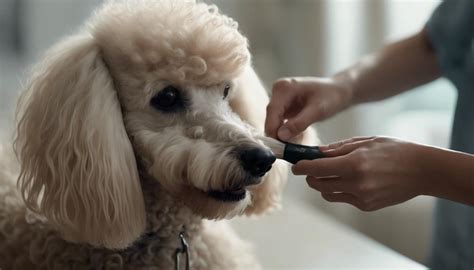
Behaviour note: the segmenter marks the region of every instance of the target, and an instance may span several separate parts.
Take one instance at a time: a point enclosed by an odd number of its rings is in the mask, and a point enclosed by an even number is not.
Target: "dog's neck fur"
[[[194,213],[186,206],[182,202],[178,201],[165,191],[161,186],[158,181],[147,175],[141,174],[140,178],[145,202],[147,223],[145,232],[143,236],[138,242],[150,237],[157,239],[170,246],[180,246],[179,235],[182,231],[189,242],[197,236],[202,226],[202,218]]]

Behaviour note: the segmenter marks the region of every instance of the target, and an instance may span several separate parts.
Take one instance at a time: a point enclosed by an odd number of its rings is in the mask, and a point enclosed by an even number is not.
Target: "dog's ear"
[[[100,50],[90,35],[78,35],[62,42],[47,54],[44,61],[37,67],[20,99],[17,115],[18,121],[15,149],[21,164],[21,171],[18,184],[27,206],[34,211],[46,217],[49,223],[59,230],[66,240],[111,248],[125,248],[142,233],[145,227],[145,215],[144,202],[134,153],[123,123],[121,109],[112,79],[101,57]]]

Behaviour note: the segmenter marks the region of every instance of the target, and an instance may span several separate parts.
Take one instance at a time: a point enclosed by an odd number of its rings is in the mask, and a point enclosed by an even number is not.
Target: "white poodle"
[[[247,41],[233,20],[219,13],[216,7],[184,0],[131,0],[127,1],[109,1],[98,10],[79,33],[64,40],[47,53],[43,61],[35,69],[19,101],[17,132],[14,148],[21,165],[17,166],[6,147],[0,150],[0,266],[1,270],[22,269],[184,269],[189,262],[190,269],[253,269],[259,267],[248,246],[222,221],[210,221],[242,215],[259,214],[278,205],[279,194],[287,174],[286,165],[276,159],[261,139],[268,96],[251,66]]]

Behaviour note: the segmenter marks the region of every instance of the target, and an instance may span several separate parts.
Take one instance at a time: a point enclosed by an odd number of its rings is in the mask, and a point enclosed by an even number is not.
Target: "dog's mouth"
[[[229,187],[223,190],[221,189],[212,189],[205,191],[206,195],[216,200],[223,202],[237,202],[242,200],[246,198],[247,194],[247,187],[261,183],[262,179],[261,177],[246,176],[243,180],[239,181],[240,185]]]
[[[212,190],[207,192],[207,195],[217,200],[225,202],[236,202],[242,200],[246,197],[246,190],[243,186],[238,188],[221,191],[219,190]]]

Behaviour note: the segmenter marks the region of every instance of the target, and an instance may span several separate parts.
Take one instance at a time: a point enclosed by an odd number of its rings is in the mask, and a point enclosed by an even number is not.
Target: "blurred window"
[[[21,3],[21,0],[1,0],[0,5],[0,53],[6,53],[6,51],[12,51],[17,52],[20,48],[20,39],[19,30],[20,26],[19,15]]]
[[[449,145],[449,139],[456,98],[456,91],[453,85],[447,79],[439,79],[429,84],[422,86],[399,97],[400,106],[398,112],[388,119],[386,128],[388,133],[398,136],[427,143],[445,147]],[[417,30],[422,28],[434,9],[440,1],[429,0],[407,1],[392,1],[387,2],[387,35],[390,40],[404,36]]]
[[[328,7],[328,18],[329,36],[327,45],[329,49],[328,75],[351,64],[363,55],[375,51],[388,42],[400,39],[410,35],[422,29],[433,11],[439,3],[439,0],[386,0],[382,1],[368,0],[362,1],[326,0]],[[356,115],[357,126],[352,135],[384,134],[435,145],[448,146],[452,117],[456,96],[456,92],[450,82],[444,79],[440,79],[433,82],[387,100],[361,106],[356,109]]]

